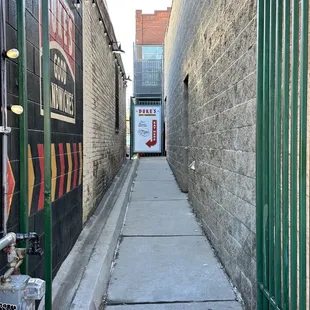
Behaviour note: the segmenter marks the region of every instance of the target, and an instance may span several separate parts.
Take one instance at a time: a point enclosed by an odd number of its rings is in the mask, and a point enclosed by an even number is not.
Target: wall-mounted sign
[[[68,3],[64,0],[50,0],[50,52],[51,62],[50,66],[51,88],[51,99],[50,103],[51,109],[51,117],[60,120],[71,123],[75,123],[76,116],[75,83],[75,30],[74,15]],[[40,52],[41,56],[40,67],[41,78],[42,76],[42,53],[43,49],[42,44],[42,29],[40,26]],[[44,113],[42,101],[42,85],[41,88],[41,115],[45,114]],[[42,18],[40,14],[40,22]]]
[[[134,117],[134,153],[161,153],[161,121],[161,106],[152,106],[135,106],[134,108],[135,112]]]

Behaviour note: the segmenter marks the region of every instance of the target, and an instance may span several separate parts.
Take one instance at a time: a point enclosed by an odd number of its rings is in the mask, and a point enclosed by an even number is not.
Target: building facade
[[[252,0],[230,1],[181,1],[174,1],[165,40],[164,73],[165,77],[164,94],[166,101],[167,143],[167,158],[181,189],[188,194],[190,202],[201,221],[203,228],[215,249],[228,274],[241,293],[247,309],[256,309],[256,289],[255,192],[255,136],[256,114],[256,2]]]
[[[136,38],[134,48],[134,93],[131,105],[135,106],[137,105],[144,106],[155,105],[162,106],[163,67],[163,47],[165,31],[168,24],[171,9],[169,8],[165,11],[155,11],[154,14],[143,14],[141,10],[136,10]],[[161,144],[160,152],[158,154],[164,154],[164,127],[163,116],[160,127],[161,133],[156,142]],[[163,111],[160,111],[161,115],[163,115]],[[132,109],[133,114],[134,109]]]
[[[84,155],[83,192],[83,222],[90,216],[100,203],[103,197],[123,163],[126,156],[126,84],[124,80],[125,73],[120,55],[112,53],[112,49],[111,42],[116,42],[116,39],[107,9],[102,2],[98,1],[98,12],[92,6],[85,3],[83,13],[83,49],[84,55],[89,55],[83,59],[84,69],[84,90],[83,97],[84,103],[83,107],[84,115]],[[103,24],[99,23],[99,13],[103,18]],[[106,28],[108,35],[103,35]]]
[[[98,0],[95,7],[89,2],[77,7],[74,1],[54,0],[50,2],[50,17],[49,40],[51,60],[50,64],[51,122],[51,179],[52,221],[52,267],[54,276],[77,240],[85,221],[99,204],[115,175],[122,165],[125,157],[125,97],[124,70],[121,58],[113,53],[109,43],[117,41],[104,3]],[[26,44],[27,82],[24,86],[20,82],[19,65],[17,60],[7,60],[8,83],[7,88],[8,103],[18,104],[22,87],[28,92],[26,103],[28,112],[24,115],[28,123],[27,129],[20,130],[20,116],[8,111],[8,125],[12,130],[8,137],[8,220],[7,225],[8,231],[21,232],[21,222],[28,223],[28,231],[38,232],[44,250],[44,176],[46,172],[44,168],[44,111],[42,101],[42,55],[41,0],[26,1],[25,21],[26,39],[22,44]],[[17,1],[1,1],[6,12],[5,28],[7,40],[7,48],[18,48],[17,38],[20,34],[17,24]],[[44,268],[45,257],[29,257],[29,275],[44,278]],[[6,271],[6,256],[0,252],[0,275]],[[27,153],[27,166],[20,158]],[[29,142],[25,144],[21,137],[23,132]],[[21,188],[28,197],[23,200],[21,196]],[[26,177],[27,184],[21,178],[22,171]],[[1,93],[5,82],[1,80]],[[20,211],[26,206],[27,212]]]

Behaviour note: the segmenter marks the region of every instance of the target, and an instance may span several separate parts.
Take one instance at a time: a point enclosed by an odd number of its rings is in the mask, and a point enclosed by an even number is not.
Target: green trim
[[[283,243],[282,266],[283,288],[283,310],[289,310],[289,241],[288,237],[289,231],[289,204],[288,206],[289,198],[289,91],[290,69],[290,0],[285,0],[284,5],[284,64],[283,101],[283,117],[282,134],[283,138],[282,149],[282,217],[282,233]]]
[[[281,94],[282,72],[282,43],[283,30],[282,26],[283,20],[283,5],[282,0],[277,0],[276,7],[277,8],[276,13],[277,18],[276,21],[276,68],[275,95],[276,111],[275,148],[275,217],[275,289],[275,301],[277,305],[281,305],[281,290],[282,292],[281,283],[281,211],[281,120],[282,122],[281,115]]]
[[[263,133],[261,137],[265,140],[262,143],[262,149],[263,167],[261,168],[263,173],[263,186],[262,211],[263,221],[262,225],[263,229],[263,239],[264,241],[262,249],[263,255],[263,285],[269,290],[269,211],[269,197],[268,193],[269,185],[269,173],[268,175],[269,167],[269,109],[269,51],[270,53],[269,44],[269,39],[270,33],[269,29],[270,25],[270,0],[265,0],[264,5],[264,28],[263,32],[264,40],[263,65],[263,93],[262,97],[263,101],[263,112],[262,121]],[[267,299],[264,297],[262,309],[267,309],[268,303]]]
[[[130,160],[133,156],[134,142],[134,105],[133,98],[131,98],[130,105]]]
[[[308,12],[309,7],[308,0],[303,0],[301,3],[301,53],[300,58],[301,62],[300,67],[300,121],[299,129],[300,129],[299,139],[300,137],[299,146],[299,248],[299,310],[306,310],[307,288],[307,268],[306,264],[307,260],[307,242],[306,238],[307,234],[307,220],[306,203],[307,187],[306,183],[307,171],[307,119],[308,71],[308,25],[309,21]]]
[[[51,130],[50,95],[50,58],[49,35],[49,1],[41,0],[42,10],[42,28],[43,50],[42,70],[43,74],[43,94],[44,116],[44,172],[45,170],[44,179],[44,202],[45,224],[45,278],[46,284],[45,307],[46,310],[52,310],[52,227],[51,204]]]
[[[20,157],[20,233],[28,233],[28,115],[27,92],[27,64],[26,41],[25,12],[25,1],[17,1],[17,19],[18,41],[19,58],[18,61],[18,74],[19,96],[19,103],[23,108],[23,112],[20,116]],[[21,268],[22,273],[28,274],[28,258],[27,255]],[[23,241],[20,246],[27,247],[28,243]]]
[[[263,175],[261,167],[263,159],[262,153],[263,139],[263,90],[263,65],[262,67],[264,52],[264,34],[263,30],[264,20],[264,0],[258,0],[257,11],[258,16],[257,19],[257,115],[256,138],[256,226],[257,270],[257,279],[258,283],[263,282],[263,259],[261,250],[263,246],[262,231],[263,215]],[[262,310],[264,296],[258,284],[257,295],[257,309]]]
[[[274,137],[275,133],[275,125],[274,127],[275,114],[275,48],[276,4],[276,0],[270,0],[270,9],[269,13],[270,15],[269,38],[269,65],[269,100],[268,104],[269,108],[269,129],[268,133],[269,137],[268,139],[269,143],[268,148],[268,179],[269,177],[268,184],[268,203],[269,233],[269,251],[268,249],[269,257],[268,267],[269,289],[269,295],[274,296],[275,292],[274,288],[275,286],[274,269],[275,265],[274,256],[274,238],[275,216],[275,210],[274,206],[275,202],[275,163],[274,159],[275,149],[275,141]]]
[[[290,147],[290,288],[290,309],[297,309],[297,233],[297,174],[298,170],[297,161],[297,144],[298,122],[298,71],[299,61],[298,57],[299,47],[299,0],[293,0],[292,15],[292,65],[291,88],[291,111],[290,116],[291,122]]]

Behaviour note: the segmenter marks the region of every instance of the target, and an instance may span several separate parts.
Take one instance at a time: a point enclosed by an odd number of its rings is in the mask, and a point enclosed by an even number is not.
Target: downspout
[[[44,208],[45,230],[45,278],[46,284],[45,307],[46,310],[52,310],[52,233],[51,229],[52,225],[51,208],[51,128],[50,105],[50,58],[49,35],[49,1],[41,0],[42,14],[42,30],[43,52],[42,56],[43,88],[44,123],[44,197]]]
[[[20,166],[20,233],[28,233],[28,116],[27,93],[27,73],[26,44],[25,21],[25,1],[17,1],[17,28],[18,32],[19,68],[18,76],[19,94],[19,105],[23,107],[23,112],[20,116]],[[21,269],[23,274],[28,274],[28,260],[26,255]],[[27,241],[22,241],[20,246],[28,248]]]
[[[1,119],[2,149],[2,231],[5,236],[7,234],[8,202],[8,165],[7,161],[8,155],[8,135],[10,131],[7,125],[7,70],[6,66],[7,60],[3,53],[7,50],[6,45],[6,13],[5,0],[1,0],[1,38],[1,90],[2,94],[1,99]]]
[[[131,97],[130,100],[130,158],[131,160],[133,156],[134,144],[134,104],[133,97]]]

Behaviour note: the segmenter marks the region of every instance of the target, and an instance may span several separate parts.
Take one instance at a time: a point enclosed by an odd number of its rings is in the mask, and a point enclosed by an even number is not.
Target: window
[[[118,134],[119,128],[119,71],[118,66],[119,65],[115,64],[115,132],[117,132]]]
[[[142,59],[145,60],[161,60],[163,56],[163,47],[161,46],[142,46]]]

